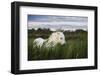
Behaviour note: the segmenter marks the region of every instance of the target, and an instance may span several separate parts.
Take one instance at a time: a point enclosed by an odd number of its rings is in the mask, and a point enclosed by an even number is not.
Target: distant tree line
[[[28,37],[33,37],[33,36],[37,38],[37,37],[48,38],[49,37],[51,33],[52,33],[54,32],[49,29],[42,29],[40,28],[36,30],[34,29],[28,30]],[[86,33],[88,32],[81,29],[77,29],[79,30],[73,31],[68,30],[63,32],[65,36],[66,35],[74,35],[79,33],[83,34],[81,33]],[[61,31],[61,30],[60,29],[60,31]]]

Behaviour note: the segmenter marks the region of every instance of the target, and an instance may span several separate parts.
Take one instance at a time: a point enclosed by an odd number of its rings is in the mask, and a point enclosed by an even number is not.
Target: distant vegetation
[[[50,33],[54,33],[48,29],[40,29],[36,30],[32,29],[30,30],[28,30],[28,60],[45,60],[60,59],[72,59],[87,58],[88,56],[88,41],[87,39],[88,35],[87,31],[81,30],[81,29],[74,31],[65,31],[64,33],[66,41],[66,44],[63,46],[62,46],[58,44],[55,48],[55,49],[50,48],[49,50],[45,48],[40,48],[42,49],[38,48],[33,48],[34,45],[33,44],[34,39],[38,38],[39,37],[46,39],[52,34]]]

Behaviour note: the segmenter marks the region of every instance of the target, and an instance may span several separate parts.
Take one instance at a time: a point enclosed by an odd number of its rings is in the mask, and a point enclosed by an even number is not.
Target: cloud
[[[71,16],[51,16],[37,15],[33,16],[33,15],[29,17],[32,19],[27,18],[29,19],[28,22],[28,26],[29,30],[31,27],[31,29],[38,28],[43,28],[41,29],[46,28],[48,28],[46,29],[51,28],[58,29],[63,28],[63,30],[68,29],[87,29],[88,22],[88,18],[87,17],[83,17]]]
[[[88,18],[87,17],[75,16],[56,16],[50,15],[52,16],[48,15],[28,15],[28,21],[39,22],[63,22],[67,21],[80,22],[87,22]]]

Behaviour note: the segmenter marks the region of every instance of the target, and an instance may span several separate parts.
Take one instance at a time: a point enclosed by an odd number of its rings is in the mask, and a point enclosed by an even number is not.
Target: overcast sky
[[[81,29],[79,28],[86,29],[87,29],[88,19],[88,17],[73,16],[60,16],[46,15],[28,15],[28,27],[29,29],[34,28],[52,28],[56,29],[63,28],[61,29],[74,28],[78,28]]]

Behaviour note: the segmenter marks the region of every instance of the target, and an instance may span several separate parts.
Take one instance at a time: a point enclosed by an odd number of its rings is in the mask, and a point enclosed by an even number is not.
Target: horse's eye
[[[64,38],[59,38],[62,40]]]

